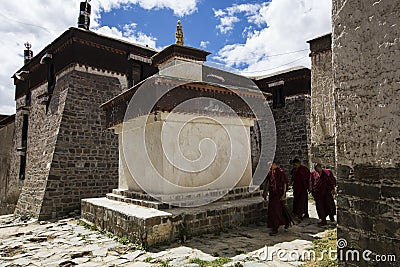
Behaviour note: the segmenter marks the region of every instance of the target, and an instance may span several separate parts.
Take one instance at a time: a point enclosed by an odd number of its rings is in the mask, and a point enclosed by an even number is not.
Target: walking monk
[[[315,165],[314,170],[311,174],[312,194],[316,203],[316,208],[318,216],[321,220],[319,225],[327,225],[326,218],[329,215],[331,221],[334,221],[334,216],[336,212],[336,208],[333,196],[336,194],[336,180],[331,171],[327,169],[323,169],[320,163]]]
[[[293,197],[294,195],[293,203],[293,213],[297,216],[299,220],[309,217],[308,210],[308,193],[310,182],[310,173],[309,169],[305,166],[301,165],[301,163],[299,159],[296,158],[290,162],[293,166],[292,172],[292,176],[291,185],[293,182]]]
[[[286,230],[288,228],[291,221],[292,221],[288,211],[285,204],[288,181],[287,175],[284,172],[274,161],[266,178],[266,183],[264,187],[263,196],[265,200],[269,193],[268,204],[268,227],[273,229],[269,235],[275,235],[278,233],[278,229],[280,225],[284,225]]]

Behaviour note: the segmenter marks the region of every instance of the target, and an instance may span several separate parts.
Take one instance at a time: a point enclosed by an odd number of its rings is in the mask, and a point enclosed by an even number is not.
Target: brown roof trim
[[[144,56],[150,57],[158,52],[154,49],[136,44],[95,33],[95,32],[85,30],[73,27],[71,27],[54,40],[44,48],[37,54],[26,64],[17,71],[28,70],[34,71],[40,63],[40,60],[46,52],[57,53],[63,50],[74,42],[79,42],[86,45],[114,52],[119,54],[124,53],[128,50],[131,49],[137,50],[137,52],[142,52],[143,57]],[[88,36],[99,39],[99,41],[108,42],[116,46],[120,46],[120,49],[113,47],[92,42],[84,39],[85,35],[87,38]],[[124,47],[126,50],[122,50]]]
[[[15,122],[15,114],[11,114],[13,115],[8,115],[8,116],[0,120],[0,128],[12,123]]]
[[[265,92],[259,91],[250,91],[237,89],[225,87],[221,85],[206,83],[208,82],[189,82],[181,85],[182,80],[176,80],[164,77],[160,77],[160,82],[164,82],[166,84],[175,84],[182,88],[192,89],[200,91],[211,91],[216,93],[223,94],[233,95],[235,94],[243,97],[254,98],[263,98],[261,97],[267,98],[270,94]],[[133,96],[137,90],[146,80],[136,85],[132,88],[120,94],[108,101],[99,106],[104,110],[121,102],[125,101]],[[154,78],[153,76],[149,78]]]
[[[211,53],[207,51],[191,47],[174,44],[167,47],[152,57],[153,63],[156,67],[157,66],[162,63],[173,57],[180,57],[198,61],[206,61],[206,57]]]
[[[305,42],[310,43],[317,41],[321,39],[328,38],[328,37],[330,38],[332,37],[332,33],[328,33],[321,35],[314,38]]]
[[[310,44],[310,51],[311,49],[310,57],[315,55],[321,53],[331,50],[332,42],[332,34],[330,33],[320,36],[306,42]]]
[[[133,54],[150,59],[157,51],[149,48],[104,36],[85,30],[74,28],[70,28],[57,38],[34,57],[25,65],[19,70],[29,71],[30,82],[31,90],[46,83],[47,75],[47,67],[40,64],[40,60],[46,52],[53,54],[53,59],[57,74],[63,71],[72,64],[86,65],[104,71],[109,71],[112,73],[122,73],[127,74],[129,70],[128,65],[128,55]],[[14,84],[16,85],[15,100],[24,95],[27,85],[25,81],[20,81],[14,78]],[[147,63],[142,63],[149,66],[151,65]]]
[[[161,96],[151,108],[151,112],[171,112],[205,114],[232,115],[231,112],[224,110],[208,110],[200,103],[185,107],[179,105],[184,101],[198,97],[207,97],[222,101],[232,108],[238,116],[245,117],[255,117],[254,111],[246,104],[246,99],[260,104],[264,103],[267,99],[266,95],[259,91],[258,92],[241,89],[230,88],[218,85],[211,84],[204,82],[189,81],[186,83],[179,79],[162,76],[160,77],[153,77],[155,84],[169,84],[173,90],[166,92],[162,87],[147,85],[143,83],[139,84],[100,106],[106,112],[106,123],[107,127],[113,127],[123,122],[128,114],[128,119],[143,115],[147,115],[140,107],[141,103],[136,103],[134,113],[126,112],[134,95],[141,86],[152,88],[157,91],[149,93],[154,96]],[[257,107],[264,109],[262,104]]]

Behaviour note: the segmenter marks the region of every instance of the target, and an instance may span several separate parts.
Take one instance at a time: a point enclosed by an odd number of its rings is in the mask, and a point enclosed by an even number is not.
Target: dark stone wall
[[[105,127],[105,114],[98,106],[122,91],[119,79],[103,75],[98,75],[72,69],[57,79],[57,84],[47,112],[44,105],[33,104],[29,117],[30,121],[28,135],[27,178],[23,187],[15,214],[20,215],[26,214],[41,219],[46,219],[63,215],[80,208],[80,199],[85,198],[102,196],[118,186],[118,137]],[[41,87],[33,91],[35,95],[40,93]]]
[[[371,1],[357,0],[353,1],[333,0],[333,40],[332,44],[333,60],[333,70],[336,112],[336,145],[338,168],[338,238],[344,238],[348,241],[347,250],[355,249],[359,251],[371,250],[374,255],[396,255],[397,262],[341,261],[341,266],[399,266],[400,258],[400,127],[399,109],[400,103],[399,85],[400,53],[399,41],[400,31],[399,23],[400,6],[398,1]]]
[[[12,194],[8,193],[17,190],[18,192],[18,184],[10,183],[9,171],[10,167],[11,155],[13,149],[14,123],[15,122],[11,122],[7,124],[0,126],[0,215],[8,214],[13,213],[16,203],[18,199],[18,194],[16,197]],[[13,188],[14,185],[17,188]]]
[[[68,76],[69,86],[68,93],[57,138],[57,141],[53,157],[52,166],[47,182],[46,190],[40,215],[41,218],[49,218],[55,211],[57,216],[80,208],[80,199],[85,198],[103,196],[118,186],[118,140],[116,135],[105,126],[105,112],[99,106],[120,92],[119,79],[75,71]]]
[[[269,104],[275,122],[276,138],[275,161],[282,167],[290,179],[290,172],[292,168],[290,161],[296,157],[301,160],[302,164],[310,168],[311,152],[311,132],[310,123],[311,101],[309,95],[298,95],[285,98],[285,107],[273,109],[271,101]],[[258,163],[260,160],[260,164],[267,164],[270,159],[266,158],[260,159],[261,141],[260,128],[266,129],[265,121],[258,121],[250,131],[250,132],[252,167],[254,173]],[[265,144],[265,149],[269,149],[272,145],[271,140],[263,140],[270,144]],[[266,151],[265,156],[271,155],[272,151]],[[260,127],[259,123],[264,126]]]
[[[358,250],[361,260],[359,261],[350,261],[345,258],[341,259],[341,266],[399,266],[398,264],[400,253],[400,229],[399,225],[400,207],[400,197],[399,168],[384,168],[368,165],[358,165],[351,167],[344,165],[339,165],[337,169],[338,189],[338,239],[343,238],[347,241],[348,246],[342,250],[345,253],[350,250]],[[369,258],[373,258],[377,255],[395,256],[396,262],[379,262],[366,261],[361,258],[362,253],[367,250],[374,252]]]
[[[47,91],[47,83],[41,86],[32,91],[32,102],[29,111],[29,119],[27,139],[25,180],[23,181],[23,186],[19,196],[15,214],[19,216],[23,215],[27,215],[38,218],[40,212],[48,178],[57,138],[58,130],[61,121],[69,86],[68,74],[57,78],[57,83],[54,89],[48,112],[46,109],[46,105],[42,105],[37,101],[37,97]],[[16,140],[14,151],[19,147],[21,147],[22,123],[23,116],[22,112],[17,112],[16,117],[16,132],[15,136]],[[15,180],[19,180],[20,166],[20,157],[14,152],[14,158],[11,163],[11,177]],[[24,98],[18,98],[16,105],[18,111],[23,106]]]
[[[286,97],[285,102],[285,107],[274,109],[271,108],[275,121],[277,141],[276,146],[275,159],[277,162],[285,171],[289,175],[292,168],[289,161],[296,157],[301,160],[302,164],[309,167],[310,163],[311,138],[310,121],[311,104],[309,95],[297,95],[299,96]]]

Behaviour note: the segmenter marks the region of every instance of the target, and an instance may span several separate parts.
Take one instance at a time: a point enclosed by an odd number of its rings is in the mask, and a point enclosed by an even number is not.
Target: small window
[[[31,92],[29,88],[28,89],[26,93],[25,101],[25,105],[27,106],[30,106],[31,104]]]
[[[19,178],[19,179],[24,180],[25,178],[26,160],[26,156],[28,132],[28,118],[29,118],[27,114],[24,114],[23,117],[22,129],[21,138],[22,139],[21,142],[22,147],[21,150],[23,153],[20,158]]]
[[[26,156],[21,156],[20,159],[20,166],[19,179],[21,180],[25,180],[26,163]]]
[[[133,66],[132,75],[134,83],[134,85],[138,83],[142,80],[142,65],[140,64],[134,64]]]
[[[143,66],[140,64],[136,62],[132,62],[129,67],[128,74],[128,78],[127,76],[128,82],[128,88],[131,88],[142,80],[143,80]]]
[[[24,114],[26,115],[23,115],[22,133],[22,147],[25,148],[27,147],[28,128],[28,115]]]
[[[276,86],[272,87],[272,94],[273,104],[273,108],[281,108],[285,106],[285,98],[283,85],[278,85],[280,86]]]
[[[56,84],[56,80],[55,67],[53,62],[52,62],[48,64],[48,79],[47,77],[48,85],[48,93],[51,95],[53,92]]]

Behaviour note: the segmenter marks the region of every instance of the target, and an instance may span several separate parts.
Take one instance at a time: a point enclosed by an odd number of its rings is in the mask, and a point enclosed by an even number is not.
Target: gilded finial
[[[178,20],[177,26],[175,34],[176,42],[176,44],[180,45],[184,45],[184,38],[181,22],[182,21]]]

